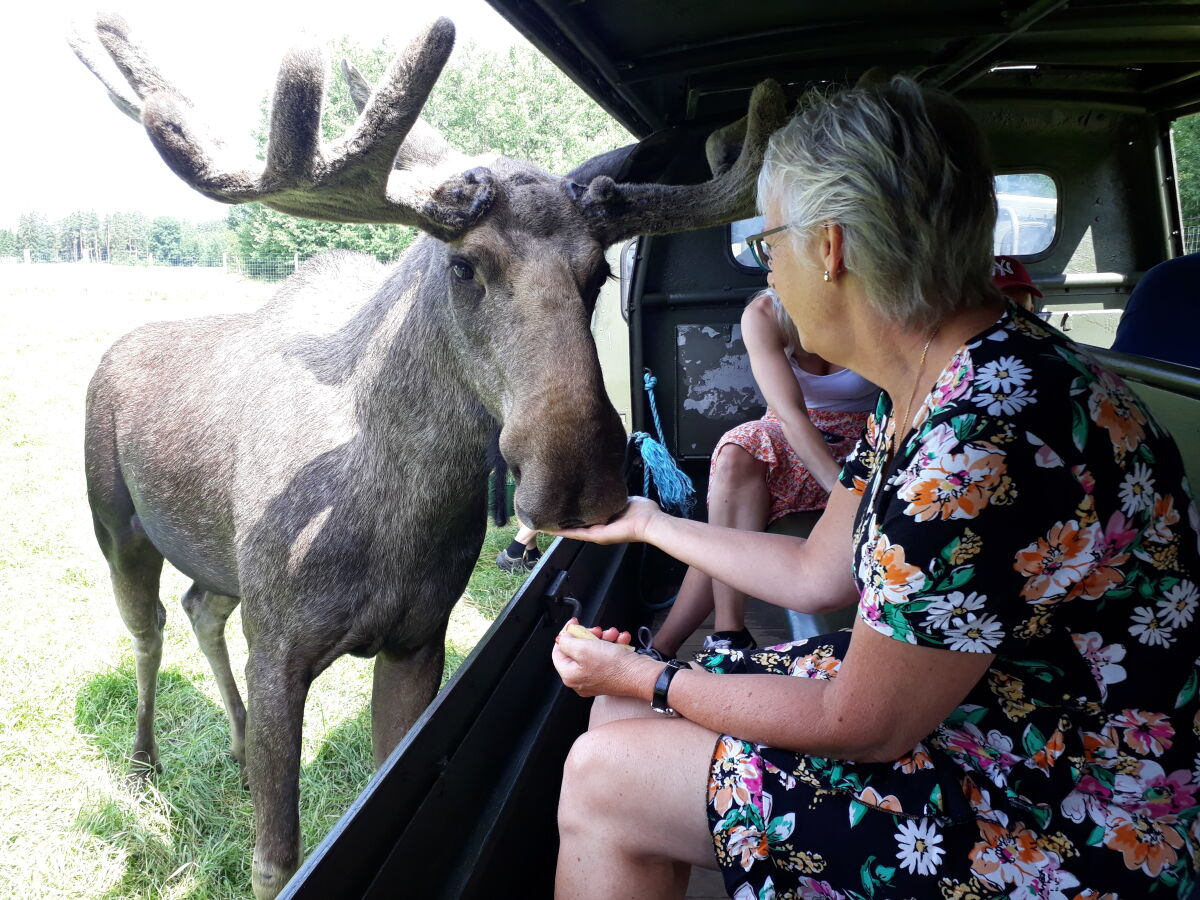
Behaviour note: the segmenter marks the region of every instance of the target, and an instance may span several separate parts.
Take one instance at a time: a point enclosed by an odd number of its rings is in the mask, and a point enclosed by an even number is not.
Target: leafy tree
[[[423,117],[441,131],[451,145],[468,154],[494,152],[528,160],[561,175],[590,157],[630,141],[628,133],[544,57],[528,46],[514,47],[504,52],[486,51],[467,44],[446,66],[424,109]],[[242,254],[274,256],[307,255],[334,247],[358,250],[385,260],[397,257],[415,238],[415,230],[401,226],[348,225],[301,220],[255,204],[232,208],[228,221]],[[386,42],[372,48],[362,48],[344,38],[333,45],[322,129],[327,141],[344,134],[358,116],[338,69],[341,58],[350,58],[371,84],[378,80],[395,54]],[[266,144],[270,105],[264,101],[261,124],[256,134],[261,153]]]
[[[1178,181],[1178,188],[1182,217],[1186,220],[1196,220],[1200,224],[1200,113],[1175,120],[1172,126],[1173,141],[1175,150]]]
[[[156,261],[161,264],[176,264],[184,258],[183,236],[181,223],[172,217],[162,216],[155,219],[150,229],[149,241],[150,249]]]
[[[72,213],[60,220],[56,225],[56,258],[65,261],[78,261],[86,258],[93,261],[97,261],[103,258],[99,218],[94,210],[80,210]]]
[[[546,58],[528,45],[514,46],[503,52],[488,51],[468,44],[443,72],[422,113],[456,148],[472,155],[494,151],[510,157],[526,159],[556,174],[564,174],[593,156],[630,142],[632,136]]]
[[[7,257],[20,255],[20,249],[18,245],[16,232],[8,229],[0,229],[0,257]]]
[[[109,262],[127,264],[145,260],[150,251],[150,222],[143,213],[112,213],[105,221],[105,255]]]
[[[225,256],[234,249],[234,235],[229,229],[225,220],[218,220],[194,225],[184,223],[188,231],[188,240],[196,263],[207,266],[221,265]]]
[[[18,250],[22,252],[26,249],[31,250],[31,260],[38,262],[49,262],[57,260],[57,236],[54,226],[39,212],[22,213],[19,219],[17,233]]]

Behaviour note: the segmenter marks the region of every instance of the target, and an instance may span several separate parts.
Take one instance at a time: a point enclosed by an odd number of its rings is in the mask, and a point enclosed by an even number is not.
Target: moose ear
[[[658,181],[676,155],[684,139],[684,133],[679,128],[667,128],[654,133],[637,143],[618,148],[596,156],[576,168],[566,176],[567,180],[586,188],[597,176],[608,176],[618,183],[652,183]]]

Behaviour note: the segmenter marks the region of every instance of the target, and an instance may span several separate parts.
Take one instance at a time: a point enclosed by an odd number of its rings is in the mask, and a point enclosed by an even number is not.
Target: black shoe
[[[540,551],[534,550],[527,550],[519,557],[511,556],[506,548],[499,553],[496,558],[496,565],[502,570],[509,573],[515,573],[523,571],[532,571],[536,566],[542,555]]]
[[[642,645],[634,650],[638,654],[645,655],[655,660],[665,662],[666,660],[662,653],[653,647],[653,639],[652,634],[649,628],[645,626],[641,626],[638,630],[637,635],[637,642]]]
[[[733,631],[715,632],[704,639],[703,651],[737,651],[748,652],[757,649],[757,644],[748,629],[743,628],[739,631]]]

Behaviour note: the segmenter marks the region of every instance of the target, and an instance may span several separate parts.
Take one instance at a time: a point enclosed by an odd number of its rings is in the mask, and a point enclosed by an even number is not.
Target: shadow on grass
[[[224,711],[177,671],[165,667],[159,674],[156,720],[160,762],[165,770],[146,785],[130,780],[128,790],[111,790],[86,805],[75,824],[83,832],[109,845],[124,860],[124,875],[101,896],[107,899],[159,896],[168,892],[191,898],[248,897],[254,816],[248,792],[242,786],[239,767],[229,754],[229,731]],[[369,709],[365,707],[325,735],[315,759],[301,770],[301,823],[306,851],[311,851],[367,783],[373,771]],[[76,696],[75,726],[102,755],[115,775],[125,777],[135,732],[136,682],[133,662],[128,657],[118,668],[92,677]]]

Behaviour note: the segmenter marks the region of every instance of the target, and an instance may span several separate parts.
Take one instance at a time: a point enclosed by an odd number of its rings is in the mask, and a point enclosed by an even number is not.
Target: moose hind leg
[[[245,733],[246,711],[231,667],[225,633],[227,619],[240,602],[240,598],[210,593],[193,584],[182,597],[182,604],[189,617],[199,645],[213,672],[230,723],[231,735],[231,754],[244,769],[245,763]]]
[[[302,852],[299,816],[299,773],[303,708],[312,679],[311,670],[294,650],[291,654],[277,646],[262,648],[252,644],[246,670],[248,705],[246,740],[247,772],[255,818],[256,833],[252,867],[252,886],[257,900],[271,900],[280,892],[299,866]]]
[[[115,597],[121,617],[133,640],[138,695],[135,738],[131,760],[131,773],[144,776],[161,770],[154,733],[154,715],[158,672],[161,662],[165,609],[159,598],[159,583],[163,558],[148,540],[140,540],[109,555],[110,574]]]
[[[412,725],[436,695],[444,668],[445,648],[445,624],[429,641],[416,649],[399,651],[381,651],[375,658],[373,674],[372,705],[372,728],[375,765],[381,766]]]

